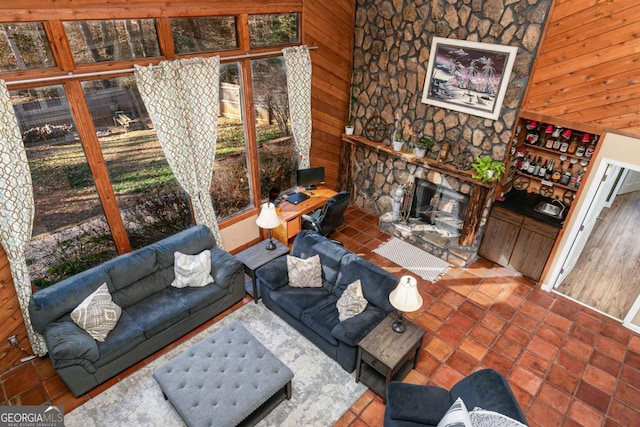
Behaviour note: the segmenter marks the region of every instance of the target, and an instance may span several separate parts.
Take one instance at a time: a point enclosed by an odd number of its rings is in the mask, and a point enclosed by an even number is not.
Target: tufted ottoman
[[[172,404],[188,426],[234,426],[239,424],[252,425],[256,423],[285,398],[291,399],[291,387],[292,371],[258,341],[240,322],[234,321],[155,370],[153,376],[160,386],[165,396]]]

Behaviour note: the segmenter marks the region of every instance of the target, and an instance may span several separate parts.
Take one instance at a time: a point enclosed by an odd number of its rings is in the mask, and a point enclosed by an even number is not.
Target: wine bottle
[[[541,147],[546,147],[548,141],[552,134],[553,128],[553,126],[549,124],[550,125],[547,125],[544,131],[545,132],[541,132],[539,143],[538,145]]]
[[[531,161],[528,167],[527,172],[528,174],[533,175],[535,169],[537,164],[535,158],[535,156],[533,160],[534,161]]]
[[[548,165],[548,158],[543,165],[539,167],[539,169],[537,175],[539,177],[543,179],[547,171]]]
[[[554,172],[553,165],[554,167],[554,160],[556,159],[551,159],[546,169],[546,171],[544,175],[544,179],[548,181],[551,180],[552,175]]]
[[[568,154],[572,154],[576,153],[577,148],[578,144],[577,139],[578,138],[577,135],[574,135],[568,147],[567,148],[567,152]]]

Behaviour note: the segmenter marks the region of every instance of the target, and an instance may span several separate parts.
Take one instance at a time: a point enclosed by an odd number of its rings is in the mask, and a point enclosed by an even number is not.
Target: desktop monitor
[[[297,170],[297,186],[304,186],[308,190],[316,189],[316,185],[323,184],[324,182],[324,167],[314,167],[316,168],[300,169]]]

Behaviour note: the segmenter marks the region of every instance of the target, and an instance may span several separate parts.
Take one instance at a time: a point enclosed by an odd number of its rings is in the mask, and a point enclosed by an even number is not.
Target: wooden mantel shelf
[[[342,139],[345,143],[366,145],[377,152],[384,152],[391,156],[400,158],[409,163],[426,168],[435,170],[444,174],[454,177],[471,184],[488,188],[492,188],[497,184],[494,182],[488,184],[476,179],[472,178],[473,172],[459,169],[450,163],[442,163],[428,157],[418,158],[412,153],[394,151],[392,146],[379,142],[375,142],[361,136],[349,135],[343,134]]]

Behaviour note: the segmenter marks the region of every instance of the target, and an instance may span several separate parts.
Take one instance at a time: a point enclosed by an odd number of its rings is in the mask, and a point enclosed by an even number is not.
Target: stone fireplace
[[[471,178],[472,172],[461,170],[451,163],[443,164],[431,159],[418,159],[412,154],[404,152],[395,152],[387,145],[371,141],[359,136],[343,137],[343,145],[341,174],[346,178],[344,188],[352,193],[352,203],[361,208],[379,215],[379,229],[402,239],[456,266],[466,266],[476,258],[482,229],[488,215],[494,188]],[[407,190],[403,204],[403,214],[399,220],[393,220],[392,215],[393,194],[399,185]]]

